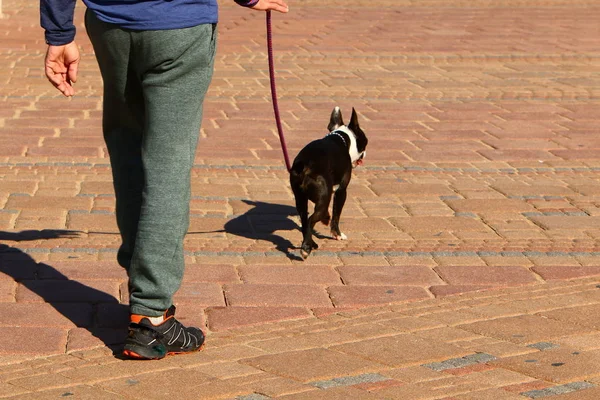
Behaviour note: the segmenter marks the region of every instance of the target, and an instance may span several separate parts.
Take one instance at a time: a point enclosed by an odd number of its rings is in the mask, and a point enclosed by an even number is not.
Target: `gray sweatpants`
[[[173,295],[180,287],[184,269],[183,240],[189,225],[190,177],[201,125],[203,100],[212,77],[216,42],[216,25],[206,24],[184,29],[153,31],[130,31],[99,21],[92,11],[88,10],[85,19],[87,31],[93,45],[104,83],[103,118],[103,132],[110,158],[115,189],[117,223],[123,241],[117,256],[118,262],[128,271],[131,313],[155,317],[162,315],[172,304]]]

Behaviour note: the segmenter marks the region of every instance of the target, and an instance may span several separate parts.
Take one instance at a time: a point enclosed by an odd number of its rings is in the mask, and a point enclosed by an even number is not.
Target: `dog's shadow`
[[[249,239],[267,241],[273,243],[276,249],[285,254],[290,260],[303,260],[300,256],[294,253],[297,248],[292,244],[290,240],[277,234],[277,232],[288,231],[296,231],[298,234],[298,244],[302,239],[301,232],[298,223],[289,218],[297,215],[296,208],[289,205],[268,203],[259,201],[241,200],[249,208],[243,213],[225,223],[223,232]]]
[[[126,334],[128,306],[120,303],[116,298],[104,292],[71,279],[52,266],[52,262],[37,262],[30,255],[19,249],[8,244],[0,243],[0,273],[10,277],[21,286],[36,294],[46,303],[50,305],[78,328],[84,328],[101,341],[117,355],[118,350],[124,341]],[[18,232],[8,232],[0,231],[0,241],[8,241],[15,242],[72,238],[77,236],[79,232],[66,230],[33,230]],[[103,326],[99,324],[97,317],[99,313],[112,316],[110,326]],[[34,321],[43,325],[44,321]]]

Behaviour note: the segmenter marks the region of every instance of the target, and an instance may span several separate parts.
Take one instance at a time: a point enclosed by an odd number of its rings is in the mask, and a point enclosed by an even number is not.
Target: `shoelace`
[[[194,335],[187,331],[185,329],[182,324],[176,322],[166,331],[162,334],[166,337],[169,332],[172,331],[171,337],[166,344],[171,345],[177,341],[179,337],[183,335],[183,342],[182,349],[190,345],[192,341],[192,336],[197,343],[198,339]]]

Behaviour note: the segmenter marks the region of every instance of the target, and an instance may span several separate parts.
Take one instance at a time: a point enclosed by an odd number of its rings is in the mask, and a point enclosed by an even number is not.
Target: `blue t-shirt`
[[[139,30],[157,30],[186,28],[207,23],[217,23],[218,17],[218,6],[216,0],[83,0],[86,6],[102,21],[114,24],[126,29]]]
[[[208,23],[218,23],[218,9],[217,0],[83,0],[87,7],[102,21],[116,25],[122,28],[136,30],[161,30],[186,28]],[[45,30],[45,36],[47,44],[56,45],[68,44],[74,40],[76,31],[73,21],[74,10],[76,0],[40,0],[40,7],[41,25]],[[250,7],[256,4],[259,0],[233,0],[240,5]]]

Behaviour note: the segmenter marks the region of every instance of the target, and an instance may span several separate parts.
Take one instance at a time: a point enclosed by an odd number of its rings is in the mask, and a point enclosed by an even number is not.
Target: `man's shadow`
[[[30,255],[15,247],[0,242],[0,272],[10,277],[16,282],[43,299],[45,303],[49,304],[77,327],[86,329],[113,351],[116,355],[124,342],[127,330],[129,306],[120,303],[116,298],[106,293],[71,279],[46,262],[36,262]],[[77,231],[59,230],[33,230],[18,232],[6,232],[0,231],[0,241],[12,241],[16,242],[54,239],[63,238],[72,238],[78,235]],[[97,318],[101,314],[106,318]]]
[[[297,223],[288,217],[297,215],[296,208],[292,206],[279,204],[275,204],[258,201],[242,200],[246,205],[253,206],[249,210],[238,216],[228,221],[224,226],[224,230],[217,232],[224,232],[250,239],[267,241],[273,243],[278,251],[283,252],[290,260],[301,260],[303,259],[291,251],[297,249],[288,239],[276,234],[279,231],[298,231],[298,242],[300,243],[302,239],[300,229]],[[189,232],[192,234],[201,232]]]

